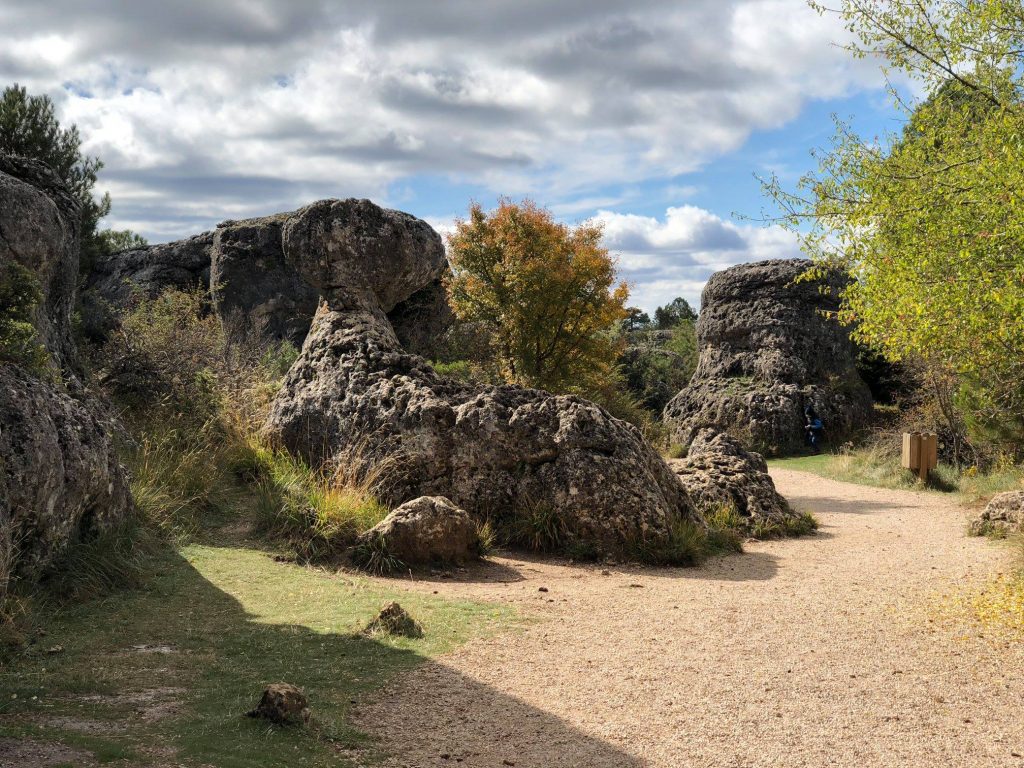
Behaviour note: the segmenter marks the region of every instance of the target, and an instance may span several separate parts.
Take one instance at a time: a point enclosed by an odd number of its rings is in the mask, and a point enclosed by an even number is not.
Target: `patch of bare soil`
[[[82,765],[91,764],[90,755],[86,752],[60,744],[23,739],[4,738],[0,737],[0,768],[47,768],[60,765]]]
[[[933,619],[940,596],[976,587],[1007,564],[1008,551],[985,540],[965,536],[965,512],[951,500],[931,493],[902,492],[838,483],[802,472],[772,472],[780,491],[800,510],[814,512],[822,526],[820,534],[802,539],[748,544],[746,554],[715,559],[698,569],[656,569],[509,559],[444,580],[392,582],[397,586],[460,598],[510,602],[539,620],[518,631],[472,642],[450,655],[408,673],[359,708],[355,721],[395,757],[390,766],[515,766],[519,768],[844,767],[855,768],[1024,766],[1024,643],[1002,643]]]

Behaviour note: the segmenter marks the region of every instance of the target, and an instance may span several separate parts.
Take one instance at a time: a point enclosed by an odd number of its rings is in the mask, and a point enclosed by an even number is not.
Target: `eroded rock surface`
[[[389,554],[397,558],[405,565],[417,565],[433,563],[451,563],[460,564],[479,557],[480,543],[477,525],[467,512],[442,496],[422,496],[405,503],[394,510],[382,521],[360,537],[359,544],[373,546],[383,541]]]
[[[745,522],[750,533],[775,529],[782,530],[787,522],[799,517],[776,489],[764,459],[760,454],[746,451],[738,441],[727,434],[705,429],[696,435],[685,458],[669,461],[670,466],[679,478],[696,507],[704,514],[712,514],[724,507],[734,509]]]
[[[856,353],[846,328],[824,313],[835,313],[839,304],[838,294],[847,278],[836,272],[819,281],[794,282],[811,264],[804,259],[791,259],[742,264],[714,274],[705,287],[697,330],[700,359],[691,381],[666,407],[663,418],[671,426],[673,441],[687,447],[702,428],[729,432],[747,448],[769,456],[797,452],[804,447],[804,407],[812,406],[824,422],[826,441],[839,442],[870,421],[871,395],[856,369]]]
[[[140,297],[153,298],[169,289],[187,290],[200,289],[210,292],[213,307],[232,343],[262,348],[285,340],[298,347],[302,345],[319,302],[317,283],[301,276],[300,269],[314,270],[312,262],[304,263],[304,256],[295,263],[285,260],[282,238],[283,223],[293,214],[285,213],[260,218],[223,221],[215,230],[179,241],[123,251],[105,258],[94,266],[81,298],[83,320],[88,335],[102,339],[117,323],[117,318]],[[441,338],[454,321],[440,274],[398,302],[385,302],[390,321],[404,348],[427,357],[436,356]],[[319,278],[346,282],[344,255],[331,262],[342,274]],[[372,215],[373,204],[363,200],[356,216]],[[292,252],[302,254],[301,243]],[[378,257],[388,259],[386,250]]]
[[[480,390],[438,375],[423,358],[405,352],[386,313],[438,279],[446,267],[441,239],[425,222],[361,201],[324,201],[297,212],[283,224],[285,256],[324,297],[302,351],[274,404],[266,427],[269,435],[314,465],[344,462],[373,468],[378,494],[393,506],[423,495],[444,495],[478,519],[510,519],[543,503],[558,511],[569,539],[579,539],[608,552],[622,553],[636,540],[657,541],[667,536],[671,522],[681,518],[699,520],[680,483],[635,427],[617,420],[593,403],[578,398],[507,386]]]
[[[1024,531],[1024,491],[1012,491],[999,494],[992,498],[985,508],[970,524],[971,532],[975,535],[987,535],[1004,536]]]
[[[211,252],[214,236],[212,232],[206,232],[180,241],[132,249],[103,257],[92,266],[81,295],[82,317],[85,331],[93,338],[102,339],[118,324],[118,316],[139,297],[151,299],[169,289],[188,290],[199,288],[207,289],[210,283]]]
[[[250,342],[263,345],[286,341],[298,347],[303,343],[319,300],[316,290],[307,284],[285,260],[281,240],[281,230],[287,214],[255,219],[225,222],[219,225],[214,235],[209,282],[215,310],[222,322],[230,340],[235,343]]]
[[[79,253],[79,217],[77,203],[45,165],[0,154],[0,264],[18,263],[33,273],[44,295],[33,324],[48,356],[42,369],[0,362],[0,588],[12,577],[38,578],[59,559],[71,543],[119,523],[133,508],[123,470],[116,457],[112,436],[113,424],[104,408],[83,387],[71,332],[71,313],[74,302]]]

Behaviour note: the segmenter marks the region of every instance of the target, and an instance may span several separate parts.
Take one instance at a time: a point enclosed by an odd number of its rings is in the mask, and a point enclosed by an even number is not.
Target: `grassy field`
[[[914,473],[902,468],[894,457],[869,448],[865,448],[844,453],[812,455],[769,460],[769,467],[809,472],[831,479],[886,488],[927,490],[946,493],[958,493],[965,504],[978,506],[1001,491],[1024,489],[1024,469],[1018,466],[997,467],[986,473],[977,473],[972,470],[960,471],[951,466],[940,463],[927,484],[921,483]]]
[[[346,714],[360,696],[381,686],[394,674],[514,619],[510,610],[492,605],[454,602],[388,589],[387,583],[275,561],[270,553],[244,547],[192,545],[161,557],[145,587],[56,611],[28,652],[0,669],[0,735],[66,744],[92,754],[95,762],[125,765],[175,765],[241,768],[256,765],[345,765],[345,753],[354,747],[373,752],[365,738],[346,724]],[[307,692],[315,721],[310,728],[270,727],[242,715],[255,704],[265,683],[291,681]],[[363,637],[359,633],[387,600],[398,599],[426,628],[421,640]]]

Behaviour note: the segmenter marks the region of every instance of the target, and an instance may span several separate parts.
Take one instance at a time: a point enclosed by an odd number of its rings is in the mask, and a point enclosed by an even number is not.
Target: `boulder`
[[[825,424],[825,439],[838,444],[869,422],[873,410],[869,389],[856,370],[856,351],[845,328],[834,319],[847,278],[838,271],[827,272],[823,278],[796,282],[811,264],[804,259],[791,259],[742,264],[714,274],[705,286],[697,328],[699,363],[688,385],[666,405],[664,416],[674,443],[688,447],[698,432],[706,428],[727,432],[749,449],[771,456],[797,452],[804,448],[804,408],[812,405]]]
[[[308,723],[310,716],[307,697],[301,689],[289,683],[277,683],[266,686],[260,700],[254,709],[246,713],[248,717],[264,719],[277,724],[303,724]]]
[[[743,520],[750,533],[787,529],[787,524],[799,518],[786,501],[777,491],[764,459],[760,454],[746,451],[738,441],[727,434],[705,429],[696,435],[685,458],[668,462],[696,506],[703,514],[712,514],[724,507],[733,509]]]
[[[389,602],[381,611],[368,625],[364,631],[367,636],[381,633],[393,636],[401,636],[411,638],[419,638],[423,636],[423,628],[411,615],[396,602]]]
[[[83,386],[80,367],[71,336],[71,312],[74,305],[79,253],[79,212],[77,203],[48,168],[37,162],[0,155],[0,265],[16,262],[33,274],[44,295],[33,324],[47,355],[42,368],[0,363],[0,589],[13,577],[36,581],[57,563],[71,544],[118,525],[133,509],[125,474],[116,456],[113,437],[115,425],[106,410]]]
[[[385,542],[388,553],[397,558],[405,565],[436,563],[463,563],[478,557],[480,544],[477,526],[467,512],[442,496],[422,496],[401,505],[374,527],[360,536],[358,544],[372,546],[380,542]]]
[[[1007,536],[1024,530],[1024,490],[1001,493],[992,498],[981,513],[970,523],[970,530],[973,535]]]
[[[357,200],[319,202],[290,216],[283,227],[285,256],[324,296],[302,350],[274,403],[266,426],[266,434],[314,466],[344,463],[372,472],[376,494],[395,506],[418,496],[446,496],[478,520],[491,519],[500,525],[542,504],[556,510],[567,542],[578,540],[610,554],[628,552],[635,541],[664,541],[676,519],[700,521],[677,478],[636,429],[581,398],[510,386],[475,387],[438,375],[425,360],[404,350],[386,313],[438,279],[447,267],[441,239],[425,222]]]

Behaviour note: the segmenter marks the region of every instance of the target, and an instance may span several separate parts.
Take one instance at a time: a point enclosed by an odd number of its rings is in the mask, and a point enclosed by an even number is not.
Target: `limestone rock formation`
[[[787,522],[798,517],[777,490],[761,454],[746,451],[739,442],[727,434],[705,428],[696,435],[685,458],[669,462],[697,508],[704,513],[713,513],[722,506],[731,507],[743,518],[749,531],[753,532],[784,528]]]
[[[748,448],[770,456],[800,451],[804,444],[804,408],[812,405],[825,424],[825,440],[838,443],[870,420],[871,394],[856,370],[856,352],[846,329],[824,314],[838,310],[838,294],[847,278],[834,272],[822,280],[794,282],[811,264],[803,259],[791,259],[742,264],[714,274],[704,289],[697,331],[700,354],[698,366],[689,384],[670,402],[663,413],[674,442],[687,447],[704,427],[729,432]]]
[[[377,525],[360,536],[358,544],[372,546],[383,541],[389,554],[397,558],[405,565],[416,565],[434,563],[451,563],[460,564],[479,557],[480,544],[477,526],[467,512],[442,496],[422,496],[402,504]]]
[[[232,342],[240,343],[250,342],[264,344],[287,341],[299,347],[303,342],[319,300],[317,292],[307,284],[285,260],[281,240],[281,231],[286,214],[256,219],[223,222],[216,230],[213,241],[209,282],[215,310]]]
[[[153,298],[168,289],[189,290],[208,287],[210,282],[211,251],[213,244],[213,233],[207,232],[180,241],[132,249],[103,257],[92,266],[81,295],[82,317],[85,331],[91,338],[102,339],[117,325],[117,317],[138,297]]]
[[[970,530],[973,535],[986,535],[1003,536],[1024,531],[1024,491],[1012,491],[999,494],[992,498],[985,508],[970,524]]]
[[[74,302],[79,258],[79,215],[77,202],[46,167],[36,162],[0,155],[0,268],[16,263],[27,269],[39,283],[43,297],[33,325],[46,351],[45,371],[3,362],[0,366],[0,588],[12,577],[37,578],[56,562],[71,543],[119,523],[133,508],[123,470],[116,458],[112,436],[113,425],[103,407],[84,389],[71,332],[71,313]]]
[[[440,237],[425,223],[406,215],[377,208],[367,201],[323,201],[296,212],[283,226],[284,255],[324,297],[298,360],[290,371],[268,417],[267,434],[314,465],[345,462],[374,468],[377,494],[393,505],[424,495],[444,495],[478,519],[508,520],[543,503],[558,512],[569,539],[577,538],[609,553],[623,553],[636,541],[662,541],[677,518],[699,520],[677,478],[636,429],[584,399],[507,386],[479,389],[439,376],[424,359],[404,351],[386,313],[438,279],[447,265]]]
[[[92,269],[81,298],[82,315],[88,335],[101,339],[116,325],[118,316],[131,306],[136,297],[153,298],[168,289],[190,290],[197,288],[209,291],[216,311],[232,343],[264,346],[286,340],[299,348],[303,343],[319,301],[319,293],[284,256],[281,227],[291,214],[285,213],[260,218],[224,221],[213,231],[175,242],[122,251],[100,260]],[[454,320],[440,275],[388,309],[389,318],[404,348],[429,358],[436,355],[438,342]]]

